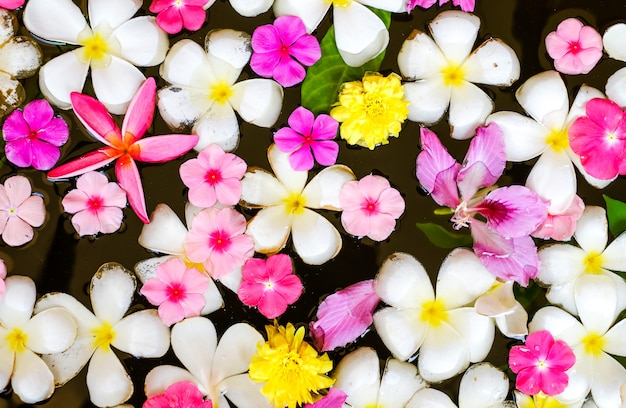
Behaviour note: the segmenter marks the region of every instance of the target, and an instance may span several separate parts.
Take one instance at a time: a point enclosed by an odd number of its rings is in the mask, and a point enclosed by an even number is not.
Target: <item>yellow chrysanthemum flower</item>
[[[393,73],[386,77],[378,73],[367,72],[361,81],[356,81],[344,83],[341,88],[338,101],[330,113],[333,118],[342,123],[340,129],[341,138],[345,139],[349,144],[362,146],[372,149],[381,144],[387,144],[389,136],[397,137],[408,114],[408,102],[404,98],[404,89],[400,81],[400,76]]]
[[[253,381],[265,383],[261,391],[276,408],[291,408],[308,403],[313,403],[316,399],[313,394],[332,385],[334,381],[326,375],[332,368],[332,362],[326,354],[319,356],[317,352],[313,347],[303,340],[305,332],[304,326],[296,330],[292,323],[288,323],[285,328],[276,324],[272,326],[266,326],[268,341],[257,346],[257,352],[252,358],[249,368],[249,376]]]

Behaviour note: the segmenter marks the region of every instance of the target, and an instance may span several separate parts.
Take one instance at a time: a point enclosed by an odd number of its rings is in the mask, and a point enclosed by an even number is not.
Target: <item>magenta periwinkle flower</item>
[[[206,12],[205,7],[215,0],[153,0],[149,8],[150,12],[157,13],[156,22],[159,27],[169,34],[174,34],[178,33],[184,28],[190,31],[196,31],[200,29],[204,23],[206,18]]]
[[[589,73],[595,66],[602,56],[603,48],[602,36],[592,26],[586,26],[576,18],[567,18],[558,25],[556,31],[550,32],[545,38],[546,49],[550,57],[554,59],[555,69],[561,73],[570,75],[585,74]]]
[[[212,402],[209,400],[205,401],[202,394],[196,385],[188,381],[181,381],[168,386],[164,393],[153,395],[144,402],[142,408],[212,408]]]
[[[18,8],[22,6],[25,2],[25,0],[0,0],[0,8],[6,9],[9,10],[13,10]]]
[[[419,6],[425,9],[429,8],[435,4],[438,0],[408,0],[407,5],[407,11],[410,12],[417,6]],[[475,7],[475,0],[452,0],[454,6],[460,6],[462,10],[466,12],[473,12]],[[449,2],[451,0],[439,0],[439,6]]]
[[[263,25],[256,28],[252,35],[251,44],[253,51],[250,62],[251,70],[266,78],[272,78],[285,88],[301,83],[307,74],[303,66],[310,66],[316,63],[321,57],[321,50],[318,40],[312,35],[307,33],[305,25],[299,17],[286,15],[276,18],[273,24]]]

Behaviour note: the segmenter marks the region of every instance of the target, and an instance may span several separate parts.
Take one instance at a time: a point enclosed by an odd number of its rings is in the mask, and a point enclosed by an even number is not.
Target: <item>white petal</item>
[[[417,392],[405,407],[408,408],[458,408],[447,395],[440,391],[432,388],[427,388]]]
[[[247,225],[246,234],[253,238],[255,246],[255,251],[270,254],[278,252],[284,247],[291,232],[292,219],[292,215],[286,212],[284,206],[279,205],[262,209]]]
[[[136,312],[124,318],[112,327],[115,333],[112,345],[117,348],[136,357],[148,357],[150,358],[163,356],[169,348],[170,342],[170,333],[168,327],[164,325],[159,316],[156,309],[149,309]]]
[[[427,386],[426,382],[421,378],[417,371],[417,367],[413,364],[395,359],[388,359],[383,374],[378,399],[378,406],[385,407],[403,407],[417,391]]]
[[[586,103],[590,100],[594,98],[606,98],[604,94],[597,89],[587,85],[583,84],[578,91],[571,106],[567,117],[566,122],[564,127],[570,127],[574,120],[580,116],[586,116]]]
[[[273,0],[229,0],[232,7],[241,15],[245,17],[254,17],[267,11],[272,6]]]
[[[209,279],[207,288],[203,294],[205,302],[205,304],[200,313],[200,315],[206,315],[218,310],[224,306],[224,302],[221,294],[215,283],[212,279]],[[234,292],[236,293],[236,288]]]
[[[449,10],[441,13],[428,25],[433,38],[442,51],[450,62],[459,65],[464,62],[472,50],[480,25],[480,19],[475,15],[455,10]]]
[[[494,122],[499,126],[503,133],[505,142],[505,149],[507,160],[517,162],[529,160],[541,154],[547,148],[546,139],[549,134],[548,130],[538,122],[516,112],[502,111],[489,115],[486,119],[487,124]]]
[[[603,42],[604,48],[609,56],[620,61],[626,61],[626,47],[624,47],[623,39],[626,35],[626,24],[622,23],[618,23],[611,26],[604,32],[603,37]]]
[[[615,271],[626,272],[626,234],[622,233],[608,245],[602,254],[603,263],[601,267]]]
[[[161,116],[170,128],[179,132],[188,131],[201,116],[209,109],[213,102],[206,96],[206,92],[188,88],[172,85],[158,90],[158,100],[157,105]]]
[[[573,348],[574,353],[577,358],[574,366],[567,371],[569,378],[568,385],[562,393],[558,395],[558,401],[565,404],[575,404],[579,403],[588,395],[592,381],[593,369],[594,369],[592,360],[586,356],[582,350],[583,346],[580,345]]]
[[[214,326],[210,320],[202,317],[195,317],[186,319],[174,325],[171,332],[171,342],[174,352],[183,365],[188,369],[208,391],[216,384],[210,384],[211,369],[217,344],[217,335]]]
[[[547,306],[538,310],[529,324],[529,333],[544,330],[548,330],[553,335],[555,339],[563,340],[571,346],[578,344],[583,337],[588,333],[578,320],[568,313],[559,308],[552,306]]]
[[[333,6],[333,16],[336,44],[340,54],[346,64],[353,67],[359,67],[375,57],[385,50],[389,42],[389,33],[385,25],[377,15],[360,3],[353,1],[346,7]]]
[[[136,287],[136,281],[133,273],[117,263],[111,262],[101,266],[91,280],[90,291],[91,302],[94,313],[100,321],[113,324],[119,321],[124,315],[128,309],[132,301]]]
[[[409,102],[408,109],[408,119],[415,122],[420,122],[429,125],[439,121],[449,106],[451,94],[451,88],[443,84],[440,78],[432,78],[404,84],[405,98]]]
[[[571,281],[561,285],[554,285],[549,288],[546,294],[546,298],[549,303],[559,306],[568,312],[576,316],[578,313],[575,302],[574,290],[576,281]]]
[[[188,231],[178,216],[168,205],[159,203],[151,215],[150,223],[143,226],[141,233],[138,239],[140,245],[149,250],[167,254],[178,255],[184,255],[184,240]]]
[[[366,6],[380,9],[393,12],[406,12],[406,2],[402,0],[359,0],[360,3]]]
[[[112,37],[116,39],[120,45],[120,57],[137,66],[147,67],[157,65],[163,62],[169,47],[169,41],[167,33],[158,27],[155,17],[151,16],[140,16],[132,19],[126,22],[119,27],[112,33]]]
[[[457,248],[448,254],[441,265],[437,279],[436,287],[437,299],[442,300],[445,304],[447,309],[451,309],[463,306],[473,302],[477,297],[483,294],[492,286],[495,281],[495,277],[484,267],[480,260],[472,251],[462,248]]]
[[[60,307],[45,310],[37,314],[29,321],[24,330],[28,337],[26,347],[39,354],[58,353],[70,348],[76,337],[77,329],[75,321],[69,312]]]
[[[251,380],[247,373],[230,377],[224,380],[220,385],[219,391],[225,393],[220,395],[220,400],[224,400],[219,403],[219,407],[229,407],[228,403],[224,397],[227,396],[230,401],[238,407],[271,408],[273,406],[265,396],[261,392],[264,383],[258,383]],[[218,406],[215,402],[214,400],[214,406]]]
[[[88,3],[88,10],[90,23],[94,29],[102,24],[104,24],[110,28],[115,28],[131,18],[140,8],[142,4],[142,0],[90,0]]]
[[[199,386],[200,391],[207,395],[208,391],[201,384],[197,384],[197,379],[189,372],[179,367],[168,365],[162,365],[154,368],[146,375],[144,387],[145,394],[148,398],[154,395],[165,393],[167,387],[177,382],[188,381],[193,383]]]
[[[91,74],[94,91],[98,100],[103,103],[109,112],[120,115],[125,113],[128,107],[130,101],[140,86],[144,82],[145,77],[138,68],[126,61],[115,56],[111,56],[110,64],[106,67],[99,67],[93,66]]]
[[[213,68],[216,69],[216,76],[221,77],[225,75],[232,79],[228,82],[231,84],[236,80],[244,66],[248,63],[252,52],[250,43],[251,39],[250,35],[242,31],[238,31],[230,29],[220,29],[211,31],[207,35],[205,42],[205,49],[207,52]],[[221,64],[226,62],[227,66]]]
[[[224,276],[218,280],[226,287],[235,293],[237,293],[239,287],[242,280],[242,266],[234,268],[231,272]]]
[[[31,278],[19,275],[11,275],[4,280],[6,286],[4,296],[0,298],[0,323],[8,328],[25,326],[32,316],[36,297],[36,289],[35,284]]]
[[[47,364],[54,376],[56,386],[62,386],[77,375],[87,363],[95,350],[92,336],[84,336],[77,338],[70,348],[61,353],[53,354],[46,354],[42,355],[43,361]]]
[[[236,323],[228,328],[221,338],[216,348],[212,366],[210,383],[216,385],[226,378],[243,373],[247,372],[253,355],[256,353],[258,344],[263,342],[264,340],[260,333],[250,325],[245,323]]]
[[[551,149],[546,149],[535,164],[527,178],[526,186],[534,191],[544,200],[549,202],[548,211],[554,214],[562,213],[568,209],[572,202],[576,194],[577,188],[576,175],[572,164],[565,152],[558,153]]]
[[[267,128],[273,126],[278,118],[282,109],[283,93],[283,88],[276,82],[269,79],[259,78],[255,78],[236,83],[232,88],[233,94],[229,100],[232,106],[239,114],[244,121],[254,125]]]
[[[433,288],[428,274],[420,262],[411,255],[404,253],[394,253],[388,257],[382,265],[375,279],[375,287],[376,293],[385,303],[398,308],[407,308],[414,309],[421,308],[425,302],[433,301],[435,297]]]
[[[211,81],[214,81],[214,77],[204,49],[197,43],[189,39],[184,39],[175,43],[169,50],[159,72],[165,81],[177,86],[186,86],[200,89],[204,88],[207,89]]]
[[[626,380],[626,369],[612,357],[606,354],[602,353],[599,357],[594,360],[594,366],[593,381],[591,387],[591,393],[596,404],[600,407],[623,407],[622,401],[620,395],[620,387]]]
[[[420,373],[425,380],[431,382],[439,382],[448,379],[461,372],[470,365],[470,355],[469,350],[462,336],[446,323],[443,323],[436,328],[430,327],[422,345],[421,346],[418,358],[418,368]]]
[[[34,75],[39,67],[42,63],[42,52],[36,42],[29,37],[14,37],[3,43],[0,49],[0,70],[11,75],[14,79],[20,79],[30,77]]]
[[[349,181],[357,179],[351,169],[343,165],[334,165],[325,168],[315,175],[306,186],[302,193],[306,200],[306,205],[308,208],[325,209],[340,211],[341,207],[339,200],[339,194],[344,184]]]
[[[132,396],[133,390],[133,384],[130,377],[120,361],[113,351],[109,348],[98,348],[92,357],[88,368],[86,380],[91,402],[98,407],[109,407],[118,405],[126,401]]]
[[[14,351],[10,349],[7,343],[3,341],[0,345],[0,388],[6,389],[12,374],[15,360],[15,355]],[[0,335],[3,339],[9,333],[5,328],[0,326]]]
[[[373,317],[376,331],[385,345],[398,360],[408,360],[421,346],[425,336],[429,329],[428,325],[422,321],[420,315],[421,311],[417,309],[398,309],[391,307],[387,307],[376,312]]]
[[[376,406],[380,384],[380,365],[378,356],[375,350],[369,347],[361,347],[356,350],[343,357],[334,371],[333,376],[336,380],[334,386],[345,392],[348,396],[346,402],[354,407]]]
[[[85,82],[89,68],[88,64],[83,62],[79,59],[77,50],[71,52],[67,52],[49,61],[41,67],[39,74],[39,87],[45,97],[55,105],[62,109],[69,109],[71,105],[69,94],[72,92],[81,92]]]
[[[582,249],[588,253],[595,252],[599,254],[603,252],[606,246],[608,239],[608,224],[604,208],[596,206],[587,206],[584,211],[581,217],[577,222],[574,237]]]
[[[596,275],[584,274],[578,278],[575,284],[575,301],[581,321],[587,330],[600,334],[605,334],[619,313],[617,309],[617,294],[614,282],[609,277],[602,275]]]
[[[513,291],[513,285],[514,281],[508,281],[503,283],[499,282],[491,289],[477,299],[474,305],[477,312],[482,315],[493,317],[500,316],[511,313],[517,304]]]
[[[569,100],[567,90],[563,81],[558,72],[554,71],[546,71],[535,75],[527,80],[516,92],[516,97],[518,101],[528,114],[549,129],[555,128],[561,129],[565,123],[566,118],[569,110]]]
[[[54,378],[48,367],[39,356],[28,349],[15,355],[15,364],[11,383],[14,391],[24,403],[31,404],[43,401],[51,396],[54,391]]]
[[[623,341],[626,337],[626,320],[622,319],[613,326],[603,337],[604,341],[603,350],[611,354],[621,356],[626,356],[626,342]]]
[[[509,379],[503,372],[489,363],[474,364],[466,371],[461,380],[459,388],[459,406],[466,408],[479,408],[490,407],[501,402],[506,398],[509,387]]]
[[[584,272],[584,259],[586,255],[584,251],[575,246],[567,244],[555,244],[542,247],[538,252],[539,258],[541,262],[537,278],[541,282],[548,285],[561,285],[574,280]]]
[[[324,17],[331,4],[325,1],[315,0],[275,0],[273,6],[273,11],[276,17],[287,15],[299,16],[303,21],[309,33],[316,29],[319,24]]]
[[[461,336],[469,353],[469,361],[474,362],[482,361],[486,357],[490,350],[494,340],[495,330],[494,323],[491,318],[479,314],[471,307],[448,310],[448,322]]]
[[[282,183],[272,174],[262,169],[254,168],[245,174],[242,180],[242,190],[241,197],[242,205],[255,207],[259,206],[261,207],[272,206],[281,204],[283,199],[289,195]]]
[[[446,64],[445,58],[435,43],[429,35],[419,30],[413,30],[409,36],[403,43],[398,55],[398,66],[402,75],[410,80],[439,77],[442,69]]]
[[[336,228],[324,217],[316,212],[305,208],[301,214],[293,214],[292,225],[292,238],[294,248],[304,263],[311,265],[320,265],[335,257],[340,252],[342,245],[342,240],[340,235]]]
[[[522,305],[517,302],[515,307],[512,312],[504,315],[497,316],[495,319],[496,324],[501,333],[507,337],[519,340],[523,340],[528,333],[528,314]]]
[[[622,108],[626,106],[626,67],[621,68],[612,74],[608,79],[605,87],[605,91],[608,98],[617,103]],[[621,24],[624,26],[624,31],[626,35],[626,24]],[[626,58],[626,53],[624,55]]]
[[[229,152],[235,150],[239,142],[239,124],[234,111],[229,104],[212,103],[194,125],[191,132],[199,136],[198,144],[194,148],[197,152],[201,151],[210,144],[217,144],[225,151]],[[195,107],[200,109],[200,106]]]
[[[487,94],[475,85],[469,82],[465,82],[461,85],[452,87],[450,99],[449,122],[451,129],[451,136],[455,139],[463,140],[473,136],[477,127],[483,124],[488,115],[493,111],[494,104]]]
[[[35,35],[50,41],[64,43],[77,44],[79,33],[88,28],[87,22],[81,10],[75,3],[70,0],[33,0],[26,3],[23,16],[23,21],[26,28]]]
[[[491,38],[480,45],[470,56],[462,68],[466,71],[465,80],[470,82],[500,86],[510,86],[519,78],[520,72],[520,65],[517,56],[512,48],[499,39],[495,38]]]
[[[76,321],[78,332],[77,331],[78,336],[91,335],[91,330],[101,324],[95,316],[81,303],[75,298],[67,294],[58,292],[45,295],[38,300],[35,306],[35,313],[40,313],[44,310],[57,307],[61,307],[70,312]]]
[[[297,171],[292,168],[289,162],[289,154],[281,152],[279,148],[273,143],[268,149],[268,158],[270,165],[276,176],[285,187],[289,193],[294,192],[299,193],[303,191],[308,175],[308,171]]]

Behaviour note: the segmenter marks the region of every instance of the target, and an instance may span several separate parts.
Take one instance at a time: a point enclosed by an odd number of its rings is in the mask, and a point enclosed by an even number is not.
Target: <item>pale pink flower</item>
[[[100,233],[106,234],[115,232],[120,228],[123,216],[122,209],[127,205],[126,194],[117,183],[109,182],[104,174],[97,172],[89,172],[84,174],[77,179],[76,188],[67,193],[62,202],[65,212],[72,214],[72,224],[80,236],[93,235]]]
[[[220,279],[232,271],[235,267],[243,265],[254,254],[254,243],[251,237],[244,234],[246,227],[246,221],[244,216],[228,206],[222,209],[210,208],[203,209],[194,217],[191,227],[184,241],[184,247],[186,255],[192,262],[203,263],[206,271],[215,279]]]
[[[297,107],[288,118],[289,127],[283,127],[274,134],[274,141],[279,150],[285,153],[289,153],[289,162],[292,168],[297,171],[307,171],[313,168],[314,159],[323,166],[329,166],[335,164],[339,149],[338,145],[333,139],[337,136],[338,122],[329,115],[321,114],[315,118],[312,112],[303,107]]]
[[[366,236],[376,241],[382,241],[389,237],[396,225],[396,220],[403,214],[405,207],[404,200],[398,191],[390,186],[389,182],[383,177],[375,175],[368,175],[357,181],[349,181],[344,184],[340,193],[340,202],[343,209],[341,220],[343,227],[349,234],[360,237]]]
[[[6,290],[6,285],[4,281],[7,275],[7,270],[6,265],[3,259],[0,259],[0,298],[2,298]]]
[[[211,144],[201,151],[197,158],[189,160],[181,165],[179,171],[182,181],[189,189],[188,197],[190,202],[195,206],[205,208],[212,207],[218,202],[224,206],[231,206],[238,203],[241,193],[241,180],[247,169],[246,161],[231,153],[225,153],[221,147],[215,144]]]
[[[408,0],[407,7],[407,11],[410,12],[417,6],[419,6],[425,9],[429,8],[435,4],[438,0]],[[469,12],[473,12],[475,7],[475,0],[452,0],[454,6],[461,6],[462,11]],[[439,0],[439,6],[449,2],[451,0]]]
[[[9,10],[13,10],[18,8],[22,6],[25,2],[25,0],[0,0],[0,8],[6,9]]]
[[[300,296],[303,288],[300,278],[294,274],[291,258],[284,254],[277,254],[268,257],[267,260],[256,258],[249,259],[244,265],[242,271],[242,281],[237,292],[240,300],[246,305],[258,308],[259,312],[269,319],[275,318],[283,314],[289,305],[295,303]]]
[[[44,223],[46,212],[43,199],[40,195],[31,195],[32,191],[30,182],[26,177],[17,175],[8,178],[3,185],[0,185],[0,232],[5,243],[10,246],[19,246],[31,241],[34,235],[33,227],[39,227]]]
[[[157,13],[156,22],[159,27],[169,34],[175,34],[180,32],[184,28],[190,31],[196,31],[200,29],[204,23],[206,18],[206,12],[205,7],[215,0],[153,0],[148,10],[153,13]]]
[[[558,240],[559,241],[566,241],[570,239],[575,232],[578,219],[582,216],[585,206],[583,201],[577,194],[569,207],[564,212],[556,214],[552,214],[549,210],[546,220],[530,235],[537,238]]]
[[[335,387],[331,387],[326,395],[313,404],[306,404],[303,408],[340,408],[344,407],[344,403],[348,397],[347,394],[340,389]]]
[[[321,57],[321,48],[316,38],[312,35],[307,33],[305,25],[299,17],[287,15],[276,18],[273,24],[263,25],[256,28],[252,35],[251,45],[253,50],[250,62],[251,69],[262,77],[272,78],[284,87],[289,87],[300,83],[307,75],[302,65],[310,66],[316,63]]]
[[[145,401],[142,408],[212,408],[212,401],[209,400],[205,401],[202,394],[196,385],[188,381],[181,381],[168,386],[163,394],[157,394],[152,396]]]
[[[209,283],[209,277],[194,268],[188,268],[180,258],[172,258],[158,265],[156,269],[156,277],[146,281],[140,292],[152,304],[158,307],[158,314],[165,325],[170,326],[188,317],[199,316],[205,304],[204,293]]]
[[[530,333],[526,339],[525,345],[512,347],[509,353],[509,365],[512,371],[517,374],[516,383],[517,389],[528,395],[535,395],[540,392],[552,396],[559,394],[565,389],[569,381],[566,371],[574,365],[576,358],[571,348],[562,340],[555,340],[549,331],[544,330]]]
[[[562,73],[571,75],[586,74],[590,72],[601,58],[603,50],[603,44],[601,35],[591,26],[584,26],[582,22],[575,18],[567,18],[558,25],[556,31],[550,32],[546,37],[545,42],[547,51],[550,57],[554,59],[555,69]]]

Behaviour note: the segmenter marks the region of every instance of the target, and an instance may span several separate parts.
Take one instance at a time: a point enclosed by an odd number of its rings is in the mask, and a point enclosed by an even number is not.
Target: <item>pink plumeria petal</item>
[[[1,0],[0,3],[0,7],[5,9],[12,10],[16,9],[22,6],[25,2],[25,0]]]
[[[199,139],[197,135],[193,134],[189,135],[181,134],[174,134],[170,135],[162,135],[149,137],[139,140],[132,145],[131,154],[134,159],[142,162],[155,163],[163,163],[179,157],[183,155],[195,147]]]
[[[130,102],[123,122],[121,131],[123,138],[127,145],[130,145],[142,138],[147,130],[152,124],[156,102],[156,84],[153,77],[148,77],[142,84],[136,92]],[[176,149],[176,145],[172,144],[169,148]]]
[[[57,162],[60,157],[60,152],[59,148],[48,143],[36,139],[32,141],[32,166],[36,169],[42,171],[46,171],[51,169]]]
[[[60,179],[67,178],[83,174],[87,172],[99,169],[114,161],[121,156],[121,152],[115,148],[109,147],[104,147],[85,154],[70,162],[59,166],[50,171],[46,176],[50,179]]]
[[[9,217],[9,218],[2,233],[2,238],[6,244],[13,247],[20,246],[32,240],[34,236],[33,228],[26,222],[17,217]]]
[[[118,147],[122,145],[122,135],[117,125],[103,104],[96,99],[88,95],[72,92],[70,96],[72,107],[77,117],[86,128],[89,133],[100,142],[109,146],[113,146]]]
[[[124,155],[117,160],[115,168],[116,177],[121,188],[125,190],[127,194],[129,205],[140,219],[143,223],[149,223],[149,218],[147,212],[142,184],[138,169],[133,159],[129,155]]]

